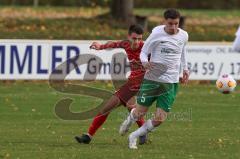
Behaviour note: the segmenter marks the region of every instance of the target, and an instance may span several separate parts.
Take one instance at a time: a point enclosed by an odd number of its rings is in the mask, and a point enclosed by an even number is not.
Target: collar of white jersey
[[[153,27],[152,33],[155,34],[162,33],[160,32],[166,33],[166,34],[171,36],[171,34],[168,34],[164,29],[165,25],[160,25],[158,26],[154,28]],[[174,34],[172,34],[172,36],[177,35],[180,33],[182,29],[180,28],[178,28],[178,33]]]

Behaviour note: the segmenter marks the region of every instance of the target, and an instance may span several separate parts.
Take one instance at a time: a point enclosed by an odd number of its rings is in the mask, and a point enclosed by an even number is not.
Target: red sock
[[[144,122],[144,118],[142,118],[139,120],[135,122],[138,124],[139,128],[140,127],[144,124],[145,120]]]
[[[89,128],[88,133],[89,135],[93,136],[96,132],[103,124],[106,120],[109,114],[109,113],[105,114],[99,114],[96,116],[95,117],[92,122]]]

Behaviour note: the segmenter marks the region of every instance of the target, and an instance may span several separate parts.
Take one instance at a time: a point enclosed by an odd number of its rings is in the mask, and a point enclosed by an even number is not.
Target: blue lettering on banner
[[[32,73],[32,46],[28,45],[27,44],[24,56],[22,63],[21,63],[18,50],[17,47],[18,46],[13,45],[11,46],[10,47],[10,53],[11,57],[10,64],[10,74],[13,74],[14,72],[14,57],[15,57],[17,64],[18,72],[21,73],[23,72],[24,68],[27,58],[28,58],[28,71],[26,72],[31,73]]]
[[[42,60],[41,62],[42,58],[42,55],[41,57],[42,53],[42,49],[41,46],[38,46],[37,49],[37,73],[42,74],[47,74],[48,72],[48,70],[46,69],[41,68],[41,66]]]
[[[53,46],[52,49],[52,72],[56,74],[62,74],[62,70],[57,70],[56,67],[56,63],[58,62],[62,62],[62,58],[56,57],[57,50],[58,51],[62,51],[63,47],[62,49],[62,46]]]
[[[1,65],[0,68],[1,66],[1,71],[0,71],[2,74],[5,73],[5,46],[0,46],[0,55],[1,61]]]
[[[68,46],[67,49],[67,74],[71,72],[69,71],[73,70],[71,69],[70,68],[71,63],[74,67],[77,73],[77,74],[81,74],[80,70],[77,63],[75,62],[78,60],[80,53],[80,51],[78,47],[74,46]],[[71,52],[75,53],[74,58],[73,58],[70,60],[69,60],[71,57]]]

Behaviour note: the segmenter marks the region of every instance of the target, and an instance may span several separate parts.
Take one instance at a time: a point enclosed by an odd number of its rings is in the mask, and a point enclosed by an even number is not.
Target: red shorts
[[[119,88],[119,90],[115,92],[115,94],[120,100],[123,105],[126,106],[126,103],[133,97],[138,93],[140,84],[134,84],[133,82],[127,81],[124,85]]]

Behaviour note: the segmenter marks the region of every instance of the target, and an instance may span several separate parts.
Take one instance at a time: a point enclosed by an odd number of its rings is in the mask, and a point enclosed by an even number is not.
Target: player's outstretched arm
[[[97,42],[93,42],[90,46],[90,49],[101,50],[101,44]]]
[[[122,42],[121,41],[119,42],[107,42],[106,44],[102,44],[101,46],[101,44],[97,42],[93,42],[90,47],[90,49],[100,50],[114,48],[122,48]]]

